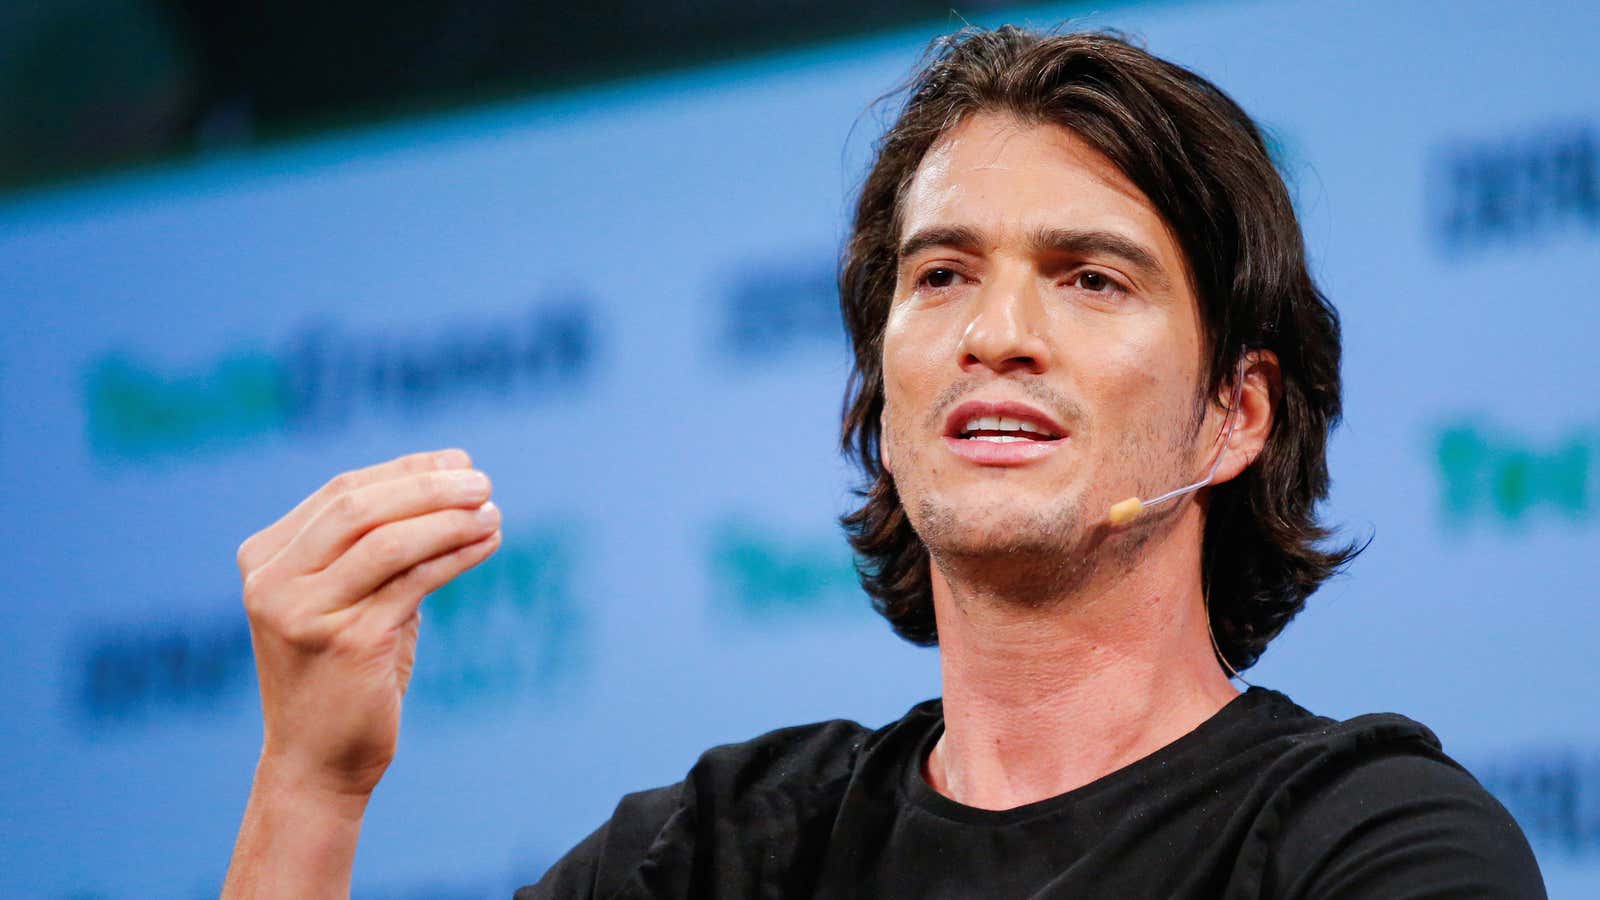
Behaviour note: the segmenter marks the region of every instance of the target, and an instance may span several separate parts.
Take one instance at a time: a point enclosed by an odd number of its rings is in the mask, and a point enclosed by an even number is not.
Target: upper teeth
[[[988,431],[1019,431],[1044,434],[1046,430],[1028,421],[1015,418],[1000,416],[983,416],[970,418],[963,428],[963,432]]]

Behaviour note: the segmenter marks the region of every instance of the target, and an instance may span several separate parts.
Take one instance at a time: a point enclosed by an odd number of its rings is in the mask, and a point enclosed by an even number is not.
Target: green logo
[[[714,606],[720,617],[754,625],[803,618],[831,617],[858,612],[866,607],[849,548],[841,535],[795,539],[745,519],[729,518],[712,531],[709,558],[714,590]]]
[[[1513,527],[1522,525],[1538,512],[1550,511],[1570,520],[1588,521],[1594,510],[1590,478],[1591,460],[1597,453],[1593,434],[1578,432],[1547,446],[1537,446],[1507,431],[1498,431],[1474,424],[1457,424],[1440,429],[1433,444],[1438,468],[1441,506],[1446,523],[1457,528],[1480,520]]]
[[[283,427],[290,417],[292,404],[288,379],[278,361],[266,353],[243,352],[219,358],[211,366],[180,374],[161,374],[122,355],[107,355],[91,366],[85,377],[88,434],[91,447],[100,457],[146,457],[175,450],[241,441]]]
[[[166,372],[125,352],[103,354],[89,365],[82,379],[88,444],[97,458],[146,460],[160,455],[239,444],[274,432],[336,429],[367,413],[409,417],[456,409],[475,399],[507,400],[517,395],[557,396],[587,382],[599,341],[591,303],[580,297],[558,297],[528,309],[443,323],[408,334],[363,334],[324,324],[304,326],[271,352],[254,348],[229,350],[180,372]]]

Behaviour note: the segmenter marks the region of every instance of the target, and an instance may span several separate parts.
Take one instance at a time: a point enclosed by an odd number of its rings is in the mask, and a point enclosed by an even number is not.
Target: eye
[[[1113,296],[1126,292],[1121,284],[1101,272],[1090,270],[1085,270],[1076,274],[1069,283],[1075,284],[1087,292],[1107,296]]]
[[[960,276],[955,270],[948,267],[933,267],[923,272],[917,279],[917,285],[938,289],[952,286]]]

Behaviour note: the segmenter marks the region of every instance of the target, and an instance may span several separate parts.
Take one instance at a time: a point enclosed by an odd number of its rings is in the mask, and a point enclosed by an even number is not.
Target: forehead
[[[901,209],[901,238],[928,227],[954,225],[973,227],[1001,243],[1048,227],[1111,231],[1149,247],[1172,275],[1184,271],[1183,256],[1173,234],[1147,197],[1111,161],[1070,130],[1051,124],[1026,123],[1006,114],[980,113],[969,116],[942,136],[925,155],[907,191]]]

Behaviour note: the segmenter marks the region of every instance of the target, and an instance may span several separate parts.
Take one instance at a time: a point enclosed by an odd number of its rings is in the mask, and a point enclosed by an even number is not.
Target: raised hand
[[[230,870],[224,896],[337,896],[348,889],[349,872],[364,805],[396,753],[402,701],[413,670],[423,597],[486,558],[500,545],[500,511],[489,500],[491,483],[462,450],[414,454],[335,477],[275,523],[242,542],[238,557],[263,706],[264,740],[251,797]]]
[[[490,555],[500,542],[500,512],[489,500],[491,483],[462,450],[410,455],[335,477],[277,522],[246,540],[237,553],[259,676],[265,726],[263,759],[327,788],[351,792],[371,791],[395,754],[402,698],[412,673],[423,597]]]

